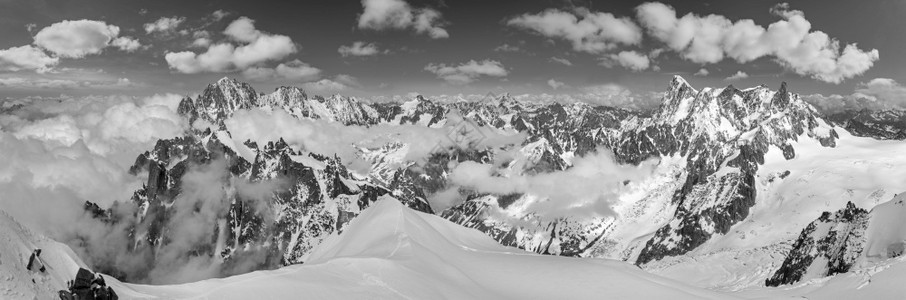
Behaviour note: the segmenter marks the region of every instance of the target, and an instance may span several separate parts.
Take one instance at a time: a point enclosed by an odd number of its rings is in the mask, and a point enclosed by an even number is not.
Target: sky
[[[487,92],[538,95],[577,95],[611,97],[657,98],[674,74],[683,76],[696,87],[753,86],[764,84],[776,88],[784,80],[794,92],[826,99],[865,99],[903,106],[906,90],[899,84],[906,81],[906,41],[901,30],[906,27],[906,0],[839,1],[813,0],[785,2],[776,1],[566,1],[544,0],[509,1],[433,0],[268,1],[0,0],[0,98],[108,95],[196,94],[208,84],[226,76],[252,83],[259,92],[269,92],[281,85],[299,86],[315,94],[339,94],[363,97],[386,97],[416,93],[428,95],[483,94]]]

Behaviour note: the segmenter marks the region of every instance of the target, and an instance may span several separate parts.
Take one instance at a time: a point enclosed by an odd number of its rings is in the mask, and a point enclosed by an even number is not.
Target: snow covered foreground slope
[[[297,265],[271,271],[261,271],[225,278],[171,286],[156,286],[110,283],[121,297],[128,299],[286,299],[295,298],[318,299],[584,299],[731,299],[735,297],[720,294],[649,274],[627,263],[601,259],[581,259],[540,255],[502,246],[479,231],[459,226],[439,217],[410,210],[392,198],[384,197],[354,220],[341,235],[332,235],[314,250],[303,265]]]
[[[58,299],[57,291],[66,288],[66,282],[74,277],[79,268],[86,266],[68,246],[33,232],[20,224],[5,212],[0,209],[0,299]],[[45,272],[27,270],[28,260],[34,249],[42,249],[41,257],[46,267]]]

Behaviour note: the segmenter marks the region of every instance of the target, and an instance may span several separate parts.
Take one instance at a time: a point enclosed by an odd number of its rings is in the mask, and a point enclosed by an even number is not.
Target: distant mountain
[[[886,110],[882,111],[862,110],[856,111],[845,111],[832,114],[826,118],[836,125],[842,127],[857,136],[869,137],[888,140],[906,140],[906,110]]]

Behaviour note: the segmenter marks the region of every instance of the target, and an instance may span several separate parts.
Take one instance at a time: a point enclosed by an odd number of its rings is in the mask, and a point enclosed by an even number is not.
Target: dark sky
[[[110,46],[97,53],[75,58],[61,57],[49,72],[0,70],[0,97],[108,94],[198,93],[207,84],[227,75],[251,82],[259,91],[268,92],[278,85],[302,85],[325,80],[344,84],[341,94],[361,96],[402,95],[412,92],[428,94],[482,94],[488,91],[539,94],[581,93],[584,88],[603,85],[617,85],[637,93],[663,91],[672,74],[681,74],[697,87],[734,85],[742,87],[766,84],[775,88],[783,80],[799,93],[850,94],[859,84],[878,77],[906,83],[906,40],[903,30],[906,26],[906,0],[840,1],[815,0],[790,1],[789,9],[802,11],[814,31],[821,31],[844,46],[855,43],[862,51],[878,50],[880,58],[862,74],[847,76],[837,83],[816,79],[807,72],[799,72],[771,54],[744,63],[728,58],[712,63],[689,61],[644,30],[641,42],[592,53],[574,49],[570,41],[507,23],[524,14],[537,15],[550,8],[569,14],[586,9],[592,13],[603,12],[626,18],[642,27],[635,10],[641,1],[580,1],[524,0],[502,1],[406,0],[414,14],[426,9],[440,14],[434,24],[449,33],[447,38],[433,38],[410,27],[376,29],[359,27],[359,17],[364,10],[362,1],[311,0],[307,1],[247,1],[23,0],[0,0],[0,50],[36,43],[33,36],[44,28],[65,20],[95,20],[119,27],[119,35],[134,38],[143,46],[129,53]],[[318,75],[299,78],[250,79],[241,72],[248,67],[183,74],[165,60],[165,53],[187,51],[205,53],[206,47],[190,47],[194,32],[207,31],[213,43],[230,43],[237,47],[243,44],[230,41],[222,32],[229,24],[243,16],[253,20],[256,30],[289,37],[298,48],[294,53],[253,65],[273,69],[279,64],[298,60],[321,71]],[[769,11],[780,1],[723,1],[661,1],[673,7],[679,17],[691,12],[699,16],[719,15],[733,21],[751,19],[762,28],[783,18]],[[439,72],[432,72],[425,67],[457,66],[470,62],[494,61],[506,70],[506,75],[475,74],[467,83],[444,80]],[[649,56],[650,66],[635,71],[616,62],[602,63],[602,59],[623,51],[633,51]],[[381,53],[369,56],[342,56],[337,49],[357,41],[375,44]],[[147,33],[143,26],[164,17],[186,18],[172,33]],[[76,85],[34,84],[41,81],[58,80]],[[736,80],[725,79],[742,70],[749,77]],[[551,61],[552,56],[571,61],[571,67]],[[229,14],[215,22],[212,12],[220,10]],[[706,76],[692,75],[703,68],[709,70]],[[659,56],[649,54],[654,49],[666,49]],[[494,50],[506,43],[512,51]],[[129,84],[116,84],[126,78]],[[31,33],[26,27],[34,23]]]

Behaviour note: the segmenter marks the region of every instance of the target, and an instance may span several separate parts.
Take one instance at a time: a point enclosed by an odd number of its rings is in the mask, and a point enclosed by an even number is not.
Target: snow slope
[[[871,266],[824,278],[814,279],[795,285],[776,288],[752,288],[733,293],[736,296],[753,299],[781,299],[785,298],[794,299],[826,300],[845,299],[899,300],[906,299],[906,289],[903,285],[906,280],[906,257],[900,257],[887,260]]]
[[[332,299],[565,299],[729,299],[733,297],[689,286],[676,281],[651,275],[627,263],[601,259],[582,259],[540,255],[502,246],[481,232],[459,226],[439,217],[410,210],[392,198],[384,197],[349,224],[343,234],[330,236],[312,252],[304,265],[295,265],[272,271],[261,271],[231,277],[170,286],[150,286],[108,282],[123,299],[280,299],[295,298]]]
[[[763,285],[765,279],[778,269],[801,230],[825,211],[835,211],[844,207],[848,200],[865,209],[870,209],[906,190],[906,148],[906,143],[898,141],[881,141],[870,138],[856,137],[843,130],[838,130],[840,137],[835,148],[822,147],[816,140],[803,138],[793,144],[797,155],[791,160],[786,160],[780,149],[772,148],[768,153],[756,179],[757,199],[747,219],[733,226],[728,234],[716,237],[684,256],[668,258],[646,266],[646,270],[656,274],[679,280],[692,285],[719,290],[732,291]]]
[[[860,263],[866,265],[870,265],[874,262],[886,260],[888,258],[904,254],[904,249],[906,249],[906,193],[901,193],[892,200],[878,205],[872,209],[869,224],[865,236],[867,243],[863,251]]]
[[[69,247],[33,232],[20,224],[5,212],[0,209],[0,299],[58,299],[57,291],[66,288],[66,282],[73,279],[78,269],[86,266]],[[26,269],[29,257],[34,249],[42,249],[41,259],[45,262],[46,272],[30,271]]]

